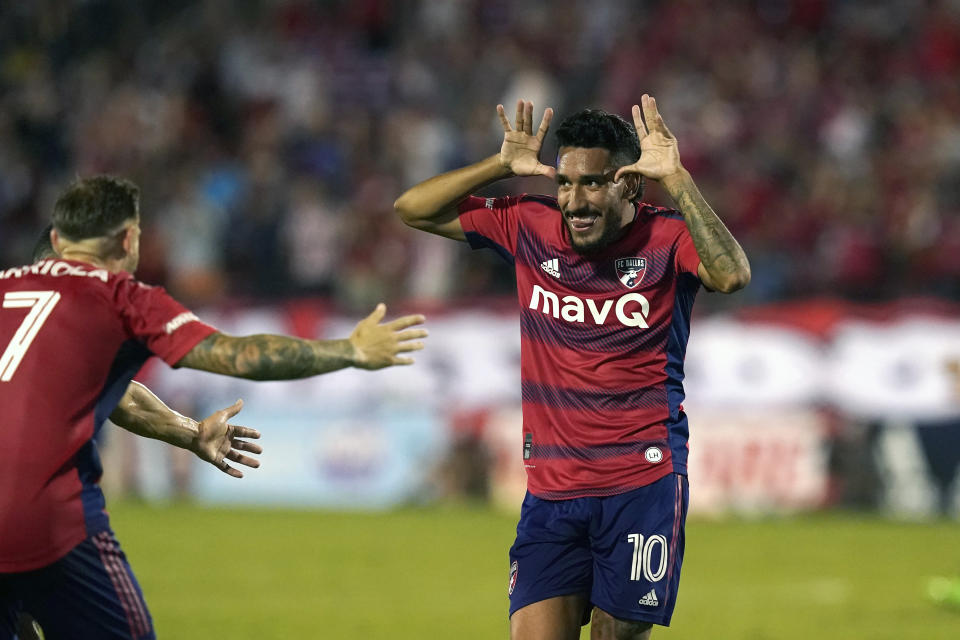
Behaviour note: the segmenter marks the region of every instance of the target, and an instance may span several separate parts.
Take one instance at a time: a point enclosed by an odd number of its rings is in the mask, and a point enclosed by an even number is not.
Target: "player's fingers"
[[[639,139],[641,140],[646,137],[648,133],[642,117],[641,109],[639,105],[633,105],[632,112],[634,122]]]
[[[509,132],[512,131],[509,121],[505,114],[505,110],[502,104],[497,104],[497,113],[505,132]]]
[[[229,460],[252,468],[257,468],[261,465],[259,460],[242,454],[234,450],[230,450],[225,457]]]
[[[553,112],[552,108],[547,108],[544,113],[543,117],[536,136],[541,143],[544,140],[549,128],[553,116]]]
[[[403,357],[394,357],[391,361],[393,365],[398,365],[403,366],[415,364],[413,358]]]
[[[243,473],[239,470],[229,466],[225,464],[220,467],[223,472],[232,477],[237,478],[243,478]]]
[[[230,444],[233,449],[246,451],[255,454],[260,454],[264,451],[261,445],[237,439],[231,439]]]
[[[645,94],[642,99],[643,113],[645,121],[649,131],[660,131],[660,127],[662,124],[662,120],[659,116],[655,100],[652,97]]]
[[[258,439],[262,436],[258,430],[242,426],[230,425],[232,432],[231,437],[238,438],[247,438]]]
[[[422,350],[424,348],[424,344],[421,342],[404,342],[406,343],[401,343],[396,346],[395,351],[397,353],[407,352],[414,351]]]
[[[524,131],[524,100],[518,100],[517,105],[516,112],[515,127],[517,131]]]
[[[408,330],[397,333],[397,340],[402,341],[425,338],[429,335],[426,329],[415,329],[413,330]]]
[[[524,114],[524,123],[525,125],[524,130],[527,135],[532,135],[533,107],[533,103],[529,101],[525,103]]]
[[[386,327],[394,331],[398,331],[425,322],[425,316],[418,314],[412,314],[414,315],[403,316],[392,321],[386,324]]]

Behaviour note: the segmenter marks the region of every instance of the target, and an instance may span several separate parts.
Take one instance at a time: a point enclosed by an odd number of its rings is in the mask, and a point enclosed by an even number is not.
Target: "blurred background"
[[[512,271],[495,256],[404,228],[391,211],[393,199],[415,182],[496,153],[501,136],[494,106],[526,98],[563,116],[588,105],[627,115],[642,93],[655,95],[688,169],[752,259],[753,282],[734,297],[700,293],[687,357],[687,410],[691,417],[691,516],[732,523],[771,517],[889,517],[934,527],[945,552],[929,566],[910,561],[909,599],[920,602],[924,573],[957,574],[960,507],[960,1],[748,0],[733,2],[586,0],[555,2],[372,0],[39,0],[0,3],[0,253],[4,267],[25,263],[59,190],[75,177],[108,172],[130,177],[142,187],[142,281],[159,284],[227,333],[283,332],[308,337],[341,337],[380,300],[391,313],[426,312],[432,337],[416,366],[402,371],[344,372],[296,383],[256,384],[148,365],[140,377],[177,410],[199,416],[244,397],[243,422],[264,431],[264,466],[238,483],[187,458],[109,431],[106,436],[109,493],[163,504],[174,497],[233,508],[308,507],[366,512],[460,504],[517,508],[525,487],[520,458],[519,336]],[[499,182],[484,193],[555,192],[549,180]],[[847,586],[816,582],[814,604],[843,602]],[[728,637],[791,637],[775,623]],[[647,201],[672,204],[656,185],[648,185]],[[887,545],[917,550],[917,540]]]

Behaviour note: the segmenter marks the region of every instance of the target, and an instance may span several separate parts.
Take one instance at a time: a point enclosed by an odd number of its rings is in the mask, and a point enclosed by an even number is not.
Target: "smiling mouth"
[[[598,215],[579,215],[575,216],[566,216],[571,229],[578,232],[584,232],[590,230],[595,224],[599,217]]]

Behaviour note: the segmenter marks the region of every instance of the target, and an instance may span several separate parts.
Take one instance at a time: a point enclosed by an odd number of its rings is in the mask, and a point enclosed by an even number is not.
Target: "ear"
[[[51,244],[55,252],[58,256],[61,254],[62,246],[62,241],[56,229],[52,228],[50,232],[50,236]]]
[[[122,246],[125,255],[129,255],[132,251],[134,240],[134,236],[136,232],[135,227],[131,225],[131,226],[126,227],[125,231],[123,235]]]
[[[632,200],[637,197],[638,194],[641,187],[641,177],[639,174],[631,173],[627,173],[620,178],[623,183],[623,198],[626,200]]]

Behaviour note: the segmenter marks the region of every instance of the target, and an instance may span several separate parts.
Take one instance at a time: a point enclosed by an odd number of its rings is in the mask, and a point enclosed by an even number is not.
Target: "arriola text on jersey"
[[[88,270],[81,266],[53,259],[43,260],[32,265],[10,268],[0,272],[0,279],[13,278],[19,278],[27,274],[40,275],[47,275],[55,277],[68,276],[97,278],[106,284],[110,274],[104,269],[92,269]]]

